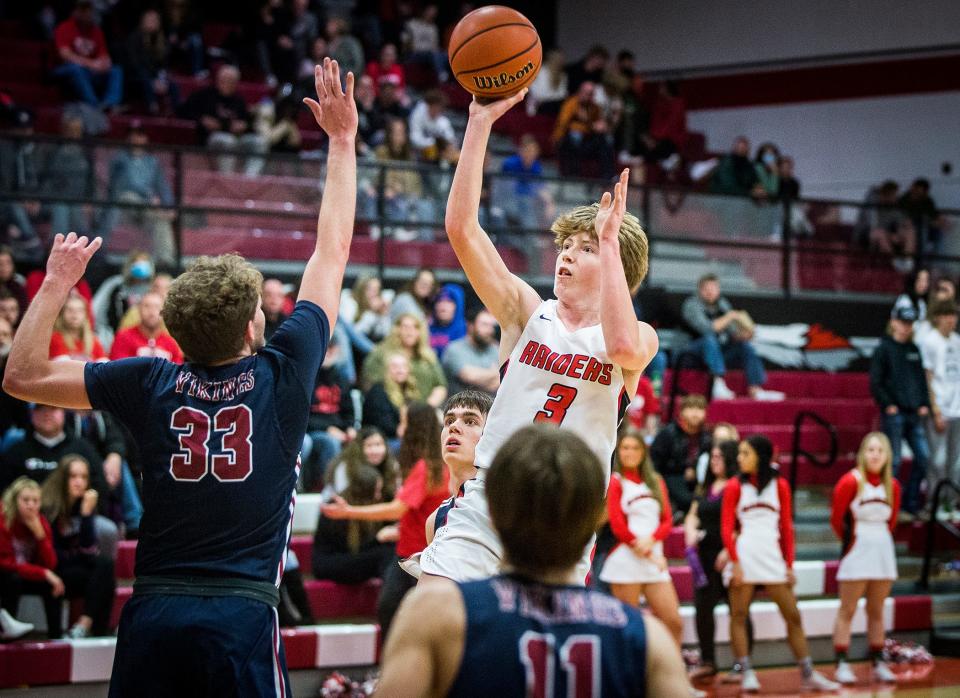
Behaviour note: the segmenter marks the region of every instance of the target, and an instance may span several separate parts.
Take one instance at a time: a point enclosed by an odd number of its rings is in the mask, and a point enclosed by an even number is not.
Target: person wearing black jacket
[[[655,438],[650,448],[650,456],[655,468],[665,480],[675,517],[679,519],[685,515],[693,500],[693,492],[696,485],[696,466],[701,453],[708,450],[710,446],[710,432],[705,429],[706,401],[703,396],[691,394],[681,399],[679,417],[665,426]]]
[[[303,456],[303,486],[305,491],[312,491],[315,486],[322,486],[326,467],[340,452],[344,444],[355,439],[353,402],[350,393],[351,385],[344,375],[340,363],[340,352],[338,344],[330,344],[318,374],[308,418],[307,437],[310,441],[309,453]]]
[[[919,349],[912,340],[913,324],[917,318],[913,307],[901,305],[894,307],[891,317],[891,333],[882,338],[872,357],[870,372],[870,385],[872,394],[882,412],[881,419],[882,430],[890,440],[893,453],[893,474],[899,478],[902,442],[905,438],[913,454],[913,460],[909,480],[904,487],[903,510],[910,514],[916,514],[919,509],[920,487],[925,477],[930,454],[924,423],[930,412],[929,389]]]

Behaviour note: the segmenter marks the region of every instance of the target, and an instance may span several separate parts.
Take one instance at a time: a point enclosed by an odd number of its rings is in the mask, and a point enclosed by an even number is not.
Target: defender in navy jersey
[[[587,445],[571,432],[530,425],[509,438],[494,458],[486,479],[492,522],[503,543],[506,574],[483,580],[457,583],[444,578],[417,587],[402,604],[386,646],[379,695],[576,697],[613,696],[633,697],[690,695],[680,652],[661,623],[600,592],[566,584],[601,516],[605,491],[605,469]]]
[[[343,92],[337,63],[328,59],[315,72],[318,101],[305,100],[329,138],[326,184],[318,222],[317,246],[306,266],[295,310],[265,346],[261,299],[262,275],[238,255],[201,259],[173,282],[162,314],[188,360],[182,367],[161,359],[137,358],[101,364],[50,361],[33,347],[48,346],[54,318],[101,242],[57,234],[42,288],[26,313],[9,359],[3,388],[22,399],[74,408],[108,410],[125,423],[138,440],[143,460],[143,515],[137,552],[135,593],[122,612],[110,696],[287,696],[289,686],[275,607],[292,521],[299,449],[304,436],[311,397],[334,322],[353,229],[356,182],[355,134],[358,125],[351,73]]]

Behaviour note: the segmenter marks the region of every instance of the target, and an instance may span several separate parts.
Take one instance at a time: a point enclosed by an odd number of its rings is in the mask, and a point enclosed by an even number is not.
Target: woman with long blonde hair
[[[409,359],[411,375],[415,378],[422,399],[435,407],[439,407],[446,398],[447,386],[445,375],[437,357],[429,343],[429,336],[426,323],[415,315],[410,313],[405,313],[396,318],[389,336],[375,348],[365,359],[363,367],[363,382],[368,388],[382,380],[386,372],[386,361],[390,355],[401,353]]]
[[[51,359],[66,358],[88,361],[107,361],[107,356],[93,329],[89,316],[87,301],[78,294],[72,294],[62,308],[54,324],[54,330],[51,339],[49,355]]]
[[[840,479],[834,489],[830,524],[845,546],[837,574],[839,586],[840,606],[836,617],[833,637],[837,663],[836,680],[844,684],[856,683],[857,679],[847,660],[852,620],[860,598],[866,597],[867,633],[873,680],[895,682],[895,676],[883,660],[882,654],[885,637],[883,614],[884,603],[898,574],[892,532],[896,525],[901,496],[900,484],[892,475],[893,454],[889,439],[881,432],[871,432],[864,437],[856,457],[856,466]]]
[[[402,417],[408,403],[421,399],[421,394],[416,377],[413,375],[408,357],[400,352],[388,355],[386,363],[386,371],[381,381],[372,386],[367,392],[364,399],[363,422],[364,426],[371,426],[379,428],[390,441],[402,437]]]

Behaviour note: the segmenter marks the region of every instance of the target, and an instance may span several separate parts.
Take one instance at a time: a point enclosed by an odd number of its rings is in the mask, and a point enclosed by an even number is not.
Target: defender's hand
[[[348,71],[346,78],[346,92],[341,88],[340,71],[337,61],[325,58],[322,66],[315,66],[315,86],[317,94],[317,101],[306,97],[303,101],[310,109],[319,125],[331,140],[349,138],[355,138],[358,126],[358,114],[354,94],[354,74]]]
[[[101,247],[102,239],[98,236],[91,241],[85,236],[78,237],[73,231],[67,235],[57,234],[54,239],[53,244],[47,263],[47,279],[63,284],[68,288],[73,288],[82,278],[89,262],[95,252]]]

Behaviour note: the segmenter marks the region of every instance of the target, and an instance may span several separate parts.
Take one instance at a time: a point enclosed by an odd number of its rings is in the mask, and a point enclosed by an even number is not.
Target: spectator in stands
[[[322,484],[327,467],[340,452],[344,446],[356,437],[354,410],[350,384],[339,365],[339,346],[330,344],[317,377],[308,418],[307,437],[310,441],[310,447],[302,452],[303,470],[302,480],[304,489],[310,492]]]
[[[124,203],[160,205],[170,207],[174,204],[174,198],[163,167],[157,157],[145,149],[149,142],[149,138],[140,121],[136,120],[131,123],[127,138],[131,149],[118,151],[111,163],[108,190],[108,199]],[[138,208],[123,208],[123,218],[137,227],[149,231],[152,239],[153,255],[159,264],[172,267],[176,261],[176,251],[172,223],[174,212],[170,209]],[[100,234],[107,243],[121,211],[116,208],[105,208],[98,226]]]
[[[464,338],[451,342],[444,353],[442,364],[446,374],[451,395],[466,390],[476,390],[493,396],[499,387],[500,380],[499,361],[499,344],[496,339],[496,321],[491,313],[484,308],[471,314],[467,327],[467,334]]]
[[[898,205],[911,222],[924,250],[939,253],[941,248],[942,234],[946,224],[946,220],[938,211],[935,203],[930,194],[930,181],[924,178],[918,178],[912,182],[910,188],[898,199]]]
[[[907,271],[912,263],[912,257],[916,249],[916,230],[910,220],[898,206],[899,185],[894,180],[887,180],[879,185],[870,189],[861,208],[855,230],[855,238],[860,245],[883,254],[896,256],[895,266]]]
[[[754,161],[754,165],[757,175],[757,180],[763,188],[766,196],[771,199],[777,197],[780,189],[779,168],[778,162],[780,157],[779,149],[773,143],[765,142],[758,147]]]
[[[610,56],[608,51],[603,45],[595,45],[589,49],[588,53],[579,61],[570,65],[566,69],[568,80],[568,88],[570,93],[578,93],[583,83],[590,82],[596,85],[602,84]]]
[[[661,408],[651,380],[647,375],[641,375],[635,395],[627,407],[626,415],[635,432],[641,435],[647,444],[651,443],[659,431],[660,423],[659,419]]]
[[[642,154],[647,162],[660,162],[665,170],[673,170],[680,161],[680,153],[686,143],[688,134],[687,127],[686,102],[680,95],[678,82],[671,80],[666,80],[659,83],[658,92],[653,102],[650,120],[650,130],[642,140],[643,147]]]
[[[917,268],[904,278],[904,291],[895,299],[894,308],[904,306],[912,308],[915,312],[918,323],[927,319],[927,307],[926,298],[931,290],[931,280],[929,268]],[[919,344],[920,339],[917,335],[917,325],[914,325],[914,341]]]
[[[21,595],[38,595],[43,599],[49,638],[54,639],[62,636],[62,608],[61,599],[65,590],[63,580],[56,574],[57,558],[53,542],[53,533],[49,522],[40,511],[41,494],[40,485],[25,476],[17,479],[3,493],[0,523],[0,597],[5,612],[16,615]]]
[[[138,305],[139,325],[118,331],[114,339],[110,354],[110,360],[134,357],[162,358],[177,364],[183,363],[184,357],[177,343],[164,327],[161,315],[164,300],[157,292],[147,292],[142,296]]]
[[[380,278],[372,274],[360,274],[354,283],[352,290],[348,293],[344,292],[341,297],[340,316],[352,324],[355,331],[362,334],[373,343],[377,343],[386,338],[390,331],[390,302],[383,293]]]
[[[8,439],[29,427],[29,412],[27,403],[17,399],[0,389],[0,453],[8,444]],[[2,307],[0,307],[0,383],[5,372],[8,355],[12,345],[14,333],[14,327],[4,315]],[[5,475],[0,469],[0,483],[4,480]],[[0,290],[0,304],[3,304],[2,295],[6,291]]]
[[[752,399],[773,401],[784,399],[783,393],[762,389],[767,377],[762,362],[749,340],[753,337],[754,322],[744,310],[735,310],[729,301],[722,296],[718,276],[706,273],[698,282],[698,292],[685,300],[682,307],[682,313],[685,324],[695,338],[687,347],[687,351],[699,353],[714,379],[712,390],[713,399],[728,400],[737,397],[724,380],[727,364],[732,362],[742,366],[746,374],[749,395]]]
[[[99,496],[97,491],[91,487],[91,464],[81,456],[70,454],[61,460],[55,472],[47,479],[42,488],[42,501],[43,511],[51,523],[58,563],[56,573],[63,580],[66,598],[84,598],[84,612],[66,634],[69,638],[78,639],[89,636],[107,635],[115,588],[113,556],[105,555],[98,536],[95,520]]]
[[[499,177],[494,180],[497,201],[503,209],[509,224],[518,225],[525,229],[539,229],[548,221],[554,218],[554,201],[549,189],[539,180],[543,174],[543,167],[540,158],[540,146],[533,134],[523,134],[520,138],[516,153],[506,158],[501,165],[501,173],[507,177]]]
[[[406,123],[398,119],[391,119],[386,126],[386,140],[374,150],[378,162],[409,163],[405,166],[388,168],[385,174],[384,192],[385,206],[384,214],[389,221],[420,223],[432,221],[435,215],[433,201],[425,194],[421,172],[415,168],[416,158],[407,135]],[[403,227],[391,228],[392,237],[400,241],[408,241],[419,238],[432,239],[432,231],[424,226],[413,230]],[[366,206],[365,216],[373,219],[376,215],[376,192],[371,186],[364,201]]]
[[[635,63],[635,56],[633,52],[627,49],[621,49],[617,54],[614,62],[607,69],[603,77],[602,82],[611,102],[622,100],[623,96],[629,91],[632,79],[636,72]]]
[[[61,64],[52,71],[54,75],[65,80],[82,101],[95,107],[108,108],[116,107],[123,99],[123,70],[112,63],[103,32],[94,22],[93,3],[89,0],[77,0],[71,17],[58,25],[54,33],[54,41]]]
[[[93,182],[91,156],[89,149],[83,143],[83,120],[77,115],[64,112],[61,121],[61,134],[66,140],[53,146],[46,158],[43,171],[41,188],[44,193],[51,196],[62,196],[81,199],[92,197],[94,193],[91,188]],[[90,232],[89,218],[83,204],[59,202],[49,204],[51,229],[55,231],[68,231],[80,234]]]
[[[390,335],[367,356],[363,365],[363,383],[369,386],[383,379],[387,357],[396,353],[401,353],[407,357],[412,375],[423,400],[436,407],[442,404],[447,395],[446,381],[435,352],[430,348],[426,323],[412,314],[403,314],[395,321]]]
[[[411,371],[409,358],[400,352],[387,355],[385,372],[381,380],[375,382],[367,392],[364,399],[363,422],[364,426],[373,426],[383,432],[387,439],[395,442],[403,436],[401,425],[402,414],[409,402],[421,399],[421,392]]]
[[[264,339],[268,341],[280,325],[287,319],[288,315],[285,311],[286,295],[282,282],[275,278],[269,278],[263,282],[261,295],[262,307],[265,317]]]
[[[111,293],[107,307],[107,321],[110,327],[115,330],[119,329],[121,322],[130,310],[137,307],[143,295],[150,290],[155,278],[155,270],[152,258],[148,253],[134,249],[127,257],[124,263],[121,282]]]
[[[223,65],[217,71],[215,84],[191,95],[180,110],[186,118],[196,118],[199,140],[212,151],[241,152],[249,154],[264,154],[268,149],[268,144],[262,136],[251,131],[252,125],[250,113],[243,99],[237,93],[241,73],[234,65]],[[247,176],[256,176],[262,169],[264,163],[262,157],[247,157],[244,172]],[[221,155],[218,159],[220,171],[228,173],[234,171],[235,161],[234,155]]]
[[[914,308],[917,312],[918,319],[913,325],[913,342],[919,346],[925,339],[926,335],[935,330],[927,314],[927,307],[935,303],[947,301],[956,302],[956,288],[951,278],[943,277],[937,280],[928,295],[927,302],[921,307],[918,302]],[[899,297],[896,305],[904,304]]]
[[[368,75],[363,75],[357,79],[354,94],[359,117],[358,130],[359,139],[358,147],[363,154],[369,153],[369,149],[381,144],[385,136],[386,119],[378,108],[376,100],[376,92],[374,80]]]
[[[882,430],[890,440],[893,451],[894,475],[899,478],[902,442],[905,438],[913,455],[910,477],[904,489],[903,510],[915,516],[920,508],[920,488],[926,475],[930,454],[924,423],[929,415],[931,402],[927,380],[923,367],[920,351],[911,338],[916,315],[912,308],[902,306],[893,308],[890,323],[890,333],[882,338],[871,359],[870,374],[871,393],[881,410]]]
[[[342,495],[349,485],[353,472],[364,466],[370,466],[377,470],[383,480],[382,491],[384,500],[392,500],[401,482],[397,460],[390,451],[383,433],[375,427],[365,426],[359,430],[356,438],[344,447],[335,462],[328,467],[324,477],[324,496],[331,499],[333,495]]]
[[[785,155],[781,155],[778,160],[778,167],[779,187],[777,193],[779,199],[785,201],[787,200],[794,201],[800,198],[801,184],[794,174],[795,163],[792,157]]]
[[[205,77],[208,73],[204,67],[205,61],[205,51],[201,31],[201,27],[197,14],[191,6],[190,0],[165,0],[163,15],[163,28],[172,59],[184,61],[188,65],[191,75],[200,78]]]
[[[25,283],[23,278],[16,271],[16,265],[13,251],[11,247],[0,244],[0,288],[5,290],[16,299],[21,313],[26,309],[27,301]]]
[[[406,22],[402,36],[406,53],[410,61],[424,64],[432,68],[441,82],[445,82],[448,77],[448,66],[446,54],[441,50],[439,38],[439,29],[437,24],[438,6],[432,2],[424,5],[419,16],[413,17]]]
[[[8,290],[0,287],[0,317],[9,323],[13,331],[15,331],[21,316],[19,303],[16,297],[11,294]]]
[[[447,347],[450,343],[466,336],[467,330],[464,290],[459,284],[450,283],[443,286],[435,298],[433,313],[429,324],[430,346],[441,360]]]
[[[282,82],[290,82],[297,65],[293,41],[290,35],[292,23],[292,15],[285,6],[284,0],[266,0],[261,2],[259,11],[253,24],[253,31],[255,38],[255,48],[259,68],[266,77],[267,84],[272,88],[278,84],[278,72]]]
[[[40,262],[43,254],[42,244],[33,223],[41,213],[41,202],[29,197],[41,193],[41,180],[42,166],[39,160],[37,144],[28,140],[0,139],[0,191],[13,195],[20,200],[0,203],[0,239],[9,244],[17,260],[34,263]],[[15,109],[11,115],[11,126],[7,131],[12,135],[27,138],[33,134],[33,114],[27,109]]]
[[[393,85],[402,94],[406,87],[405,72],[403,66],[398,63],[397,47],[392,43],[385,43],[380,50],[378,61],[371,61],[367,64],[365,75],[369,76],[378,93],[381,79],[385,77],[391,78],[386,81]]]
[[[255,132],[263,138],[271,152],[286,153],[298,153],[302,145],[302,135],[296,121],[300,105],[291,98],[288,93],[289,88],[284,88],[276,102],[265,100],[261,101],[254,109],[255,119]]]
[[[426,319],[432,311],[433,299],[437,292],[438,286],[435,274],[428,268],[420,268],[413,277],[403,287],[392,302],[390,312],[391,322],[396,322],[399,316],[405,314],[412,314],[421,319]]]
[[[946,478],[956,482],[960,479],[960,378],[960,336],[956,333],[958,310],[955,300],[933,302],[930,308],[930,318],[934,329],[918,342],[929,386],[930,408],[932,419],[928,420],[927,428],[930,456],[927,492],[932,493],[940,479]]]
[[[702,395],[691,394],[682,398],[678,417],[665,426],[656,437],[650,447],[650,456],[656,469],[664,479],[670,498],[675,517],[680,520],[690,508],[696,483],[696,465],[701,453],[710,448],[710,433],[705,429],[706,401]]]
[[[363,47],[359,40],[351,35],[348,21],[344,17],[335,16],[327,19],[326,30],[330,58],[338,62],[342,79],[345,80],[347,72],[353,72],[355,77],[359,77],[362,73],[365,65]]]
[[[715,445],[721,443],[728,441],[739,442],[740,438],[739,432],[733,424],[726,422],[719,422],[713,425],[711,436],[711,443]],[[707,451],[701,454],[697,463],[696,472],[698,484],[703,484],[708,473],[711,455]]]
[[[380,78],[377,84],[378,90],[375,103],[376,109],[383,118],[396,118],[406,121],[410,115],[407,94],[400,89],[394,76],[386,75]]]
[[[176,84],[167,75],[169,48],[163,30],[159,13],[154,9],[147,9],[141,16],[138,28],[131,33],[126,42],[126,52],[125,73],[129,82],[134,88],[134,93],[145,101],[149,113],[158,114],[161,110],[161,99],[167,98],[170,110],[175,110],[179,102],[179,95]]]
[[[317,17],[310,8],[310,0],[292,0],[290,12],[292,17],[289,28],[289,36],[291,40],[294,59],[293,65],[289,75],[285,82],[293,82],[296,76],[297,68],[306,58],[311,48],[314,38],[319,35],[319,25]]]
[[[552,139],[558,151],[561,172],[566,175],[580,176],[584,172],[582,165],[585,160],[597,162],[600,170],[600,176],[605,178],[612,176],[615,168],[612,138],[601,108],[595,101],[595,83],[585,80],[579,86],[575,94],[567,99],[561,108],[553,132]]]
[[[568,86],[568,79],[564,66],[564,55],[558,48],[548,51],[544,58],[542,67],[530,87],[530,91],[525,99],[527,111],[530,116],[536,113],[553,116],[558,114],[563,103],[569,95]]]
[[[451,121],[444,113],[447,101],[443,93],[435,89],[426,92],[420,102],[414,107],[409,120],[409,141],[424,160],[435,160],[450,148],[456,148],[456,136]]]
[[[51,360],[61,357],[85,361],[107,361],[107,355],[93,329],[89,318],[87,301],[79,295],[72,294],[61,310],[55,322],[49,352]]]
[[[408,471],[400,489],[391,501],[362,507],[352,506],[339,497],[322,508],[324,516],[337,519],[355,519],[371,521],[399,521],[399,531],[395,557],[385,576],[379,606],[380,624],[385,634],[404,594],[416,584],[416,579],[399,570],[398,561],[422,551],[426,546],[425,526],[427,518],[449,495],[449,471],[445,466],[441,452],[441,425],[435,408],[421,401],[408,405],[408,424],[400,451],[401,465],[406,464]]]
[[[750,142],[744,135],[735,139],[731,152],[723,157],[713,174],[710,183],[710,190],[715,193],[759,197],[766,195],[758,177],[756,167],[749,157],[750,149]]]
[[[386,569],[395,560],[395,548],[392,542],[381,539],[382,522],[373,520],[347,519],[337,519],[321,515],[318,520],[314,536],[312,560],[314,578],[345,584],[356,584],[369,580],[383,577]],[[350,475],[349,484],[340,496],[343,502],[352,509],[380,505],[383,500],[383,478],[376,468],[366,465],[361,465]]]
[[[298,83],[296,93],[297,99],[315,93],[315,65],[322,65],[325,57],[329,54],[327,39],[322,34],[315,37],[311,42],[306,56],[300,63],[297,76]]]

